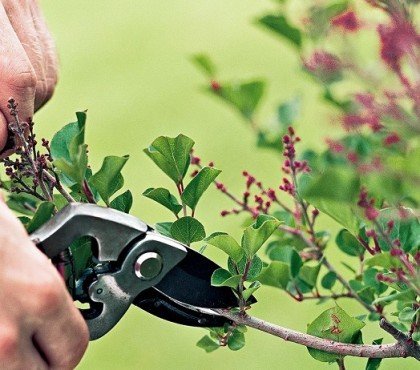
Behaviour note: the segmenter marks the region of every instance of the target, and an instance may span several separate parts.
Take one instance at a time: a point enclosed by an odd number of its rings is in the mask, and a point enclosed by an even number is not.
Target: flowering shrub
[[[382,358],[411,356],[420,359],[420,250],[420,225],[418,219],[420,151],[419,141],[420,123],[419,36],[413,23],[416,1],[379,0],[310,2],[297,19],[291,10],[294,1],[276,1],[278,9],[259,18],[257,23],[285,41],[300,57],[302,68],[323,91],[322,98],[332,106],[335,123],[343,128],[341,136],[325,138],[326,149],[321,152],[301,148],[301,139],[293,125],[298,121],[300,101],[295,98],[278,105],[276,128],[259,123],[255,113],[262,100],[266,83],[260,80],[237,82],[219,81],[214,63],[204,53],[192,58],[208,79],[208,91],[240,114],[255,134],[257,146],[284,157],[281,183],[268,186],[247,171],[243,171],[244,191],[236,195],[218,178],[220,172],[211,161],[206,166],[193,149],[194,141],[183,135],[172,138],[162,136],[153,141],[144,153],[174,182],[175,195],[169,190],[161,187],[145,189],[143,195],[160,204],[172,213],[174,221],[157,223],[156,230],[189,245],[198,245],[204,254],[206,246],[220,248],[228,257],[226,268],[216,270],[212,278],[212,285],[231,287],[239,300],[237,310],[217,310],[234,323],[223,328],[212,328],[197,344],[209,353],[224,345],[235,351],[244,346],[246,325],[309,347],[309,354],[319,361],[336,363],[343,370],[345,355],[368,357],[367,369],[377,369]],[[16,120],[9,125],[17,145],[16,157],[2,159],[9,180],[1,183],[10,193],[8,205],[24,216],[20,219],[32,232],[68,202],[76,201],[98,203],[127,212],[131,209],[132,196],[129,191],[114,196],[123,186],[122,170],[129,157],[106,157],[101,168],[95,173],[88,165],[87,149],[84,139],[86,113],[77,113],[77,121],[62,128],[50,142],[43,140],[44,154],[39,153],[32,123],[19,123],[16,104],[12,99],[9,106]],[[297,302],[313,299],[331,306],[309,324],[306,335],[249,316],[253,293],[265,285],[276,287]],[[244,230],[241,242],[222,232],[208,233],[194,214],[202,195],[212,185],[232,201],[232,208],[221,210],[221,217],[245,214],[250,225]],[[82,238],[70,247],[74,261],[63,255],[63,273],[71,290],[92,259],[88,240]],[[358,41],[352,39],[360,32],[373,34],[379,42],[378,52],[368,64],[359,62],[351,53]],[[396,339],[395,344],[381,345],[382,339],[378,339],[371,345],[363,344],[362,331],[366,321],[376,322]],[[335,220],[342,227],[336,236],[318,226],[318,218],[321,213]],[[351,317],[345,311],[345,300],[339,305],[330,303],[345,298],[359,302],[361,316]],[[354,261],[337,266],[331,263],[326,252],[338,249]],[[355,87],[351,92],[340,87],[351,77]],[[349,270],[352,276],[349,280],[342,276],[343,269]],[[186,183],[191,166],[190,180]]]

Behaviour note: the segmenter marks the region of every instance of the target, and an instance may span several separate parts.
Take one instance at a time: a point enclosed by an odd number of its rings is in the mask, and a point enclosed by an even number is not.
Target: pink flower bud
[[[375,230],[371,229],[366,231],[366,235],[367,237],[371,237],[373,238],[377,236]]]
[[[331,20],[331,24],[336,27],[340,28],[345,31],[350,32],[355,32],[359,30],[360,28],[360,23],[356,16],[356,14],[352,11],[347,11],[345,12],[340,14],[335,17]]]
[[[379,216],[379,212],[373,207],[369,207],[365,209],[365,215],[368,220],[374,220]]]
[[[403,255],[403,251],[400,249],[396,248],[392,248],[390,251],[391,256],[401,256]]]
[[[397,133],[394,132],[390,134],[384,139],[383,143],[387,146],[398,143],[401,140],[400,137]]]
[[[217,92],[221,89],[221,85],[217,82],[218,81],[212,80],[210,84],[211,85],[211,89],[215,92]]]

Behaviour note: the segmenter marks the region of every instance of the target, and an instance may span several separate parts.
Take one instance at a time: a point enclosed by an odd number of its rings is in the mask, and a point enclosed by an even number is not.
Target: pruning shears
[[[88,304],[88,309],[80,309],[90,331],[90,339],[94,340],[101,337],[111,330],[123,316],[132,304],[156,316],[169,321],[185,325],[201,327],[220,327],[229,321],[212,310],[237,307],[237,298],[229,287],[211,287],[211,275],[219,266],[199,253],[179,242],[159,234],[146,224],[135,217],[113,209],[92,204],[70,203],[45,224],[31,235],[32,240],[52,261],[70,246],[72,242],[84,236],[89,236],[95,241],[93,249],[95,264],[92,268],[88,268],[77,282],[73,299]]]

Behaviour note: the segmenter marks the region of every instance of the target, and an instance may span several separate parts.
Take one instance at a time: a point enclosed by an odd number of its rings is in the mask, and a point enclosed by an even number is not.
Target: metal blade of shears
[[[215,287],[211,286],[211,277],[213,273],[219,266],[201,254],[189,248],[187,256],[171,270],[168,273],[157,285],[139,294],[132,304],[156,316],[169,321],[184,325],[200,327],[213,327],[222,326],[230,321],[212,312],[212,308],[227,308],[236,307],[238,303],[237,298],[230,288],[226,287]],[[252,296],[248,303],[255,303],[256,299]]]

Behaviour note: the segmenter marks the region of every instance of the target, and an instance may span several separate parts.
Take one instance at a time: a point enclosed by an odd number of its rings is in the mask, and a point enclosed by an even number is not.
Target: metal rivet
[[[148,280],[155,278],[161,271],[163,266],[163,262],[161,257],[158,253],[154,252],[146,252],[138,257],[134,265],[134,269],[136,276],[143,279]]]

